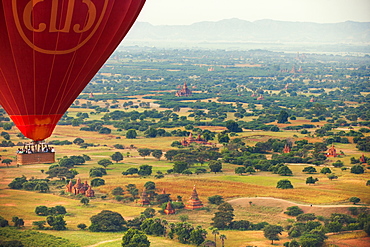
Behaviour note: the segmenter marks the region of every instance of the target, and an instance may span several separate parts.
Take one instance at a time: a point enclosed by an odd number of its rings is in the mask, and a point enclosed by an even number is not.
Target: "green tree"
[[[289,176],[293,174],[292,172],[288,166],[285,165],[280,167],[279,168],[277,172],[277,174],[281,175],[282,176]]]
[[[121,173],[124,175],[130,175],[137,174],[138,173],[138,169],[136,168],[129,168],[125,171]]]
[[[89,228],[90,231],[97,232],[113,232],[122,231],[126,229],[125,224],[127,223],[124,219],[121,214],[108,210],[104,210],[99,213],[95,215],[90,218],[91,224]]]
[[[135,129],[129,129],[126,133],[126,138],[129,139],[136,139],[137,135],[137,133]]]
[[[326,167],[325,167],[321,169],[320,172],[320,173],[324,174],[331,173],[331,172],[330,168]]]
[[[362,165],[355,165],[351,168],[350,172],[356,174],[363,174],[365,171]]]
[[[9,167],[9,166],[13,161],[14,160],[8,159],[4,159],[4,161],[3,159],[1,163],[8,165],[6,166]]]
[[[59,163],[59,167],[71,168],[74,167],[75,163],[76,164],[73,159],[69,158],[61,158],[63,159],[59,160],[58,165]]]
[[[219,211],[215,213],[215,217],[212,218],[213,223],[210,224],[214,226],[215,227],[221,229],[227,229],[233,220],[234,218],[233,210],[234,212],[234,210],[231,204],[230,204],[226,202],[219,205],[218,210]]]
[[[122,240],[122,247],[148,247],[150,246],[150,242],[145,234],[141,231],[137,229],[130,228],[129,230],[124,233]]]
[[[321,232],[316,232],[318,231],[311,233],[305,233],[300,237],[299,242],[301,246],[302,247],[317,247],[322,246],[322,245],[327,237]]]
[[[215,196],[208,197],[208,199],[209,203],[219,205],[223,203],[224,203],[223,197],[219,195],[213,195]]]
[[[256,172],[254,168],[252,166],[248,166],[245,171],[247,173],[251,174],[255,172]]]
[[[173,172],[176,173],[181,173],[185,170],[188,169],[188,165],[187,162],[181,161],[176,161],[173,166]]]
[[[19,228],[23,227],[24,225],[24,221],[23,219],[16,216],[13,216],[12,219],[13,224],[14,222],[14,227]]]
[[[316,218],[315,214],[311,213],[304,213],[302,214],[301,214],[296,217],[297,221],[307,222],[308,221],[312,221],[316,219]]]
[[[104,180],[100,178],[93,178],[95,179],[91,180],[91,186],[93,187],[97,187],[105,184],[105,180]]]
[[[222,172],[222,165],[221,161],[211,160],[208,165],[212,173],[213,171],[216,175],[217,172]]]
[[[120,187],[117,187],[112,190],[112,195],[123,195],[124,194],[124,190]]]
[[[303,210],[301,209],[297,206],[290,206],[292,207],[288,207],[286,212],[283,213],[291,216],[298,216],[298,215],[303,213]]]
[[[44,193],[49,192],[49,187],[47,182],[39,182],[35,185],[34,190],[36,191],[40,191],[38,192]]]
[[[222,234],[220,236],[221,244],[222,242],[222,247],[224,247],[224,243],[227,238],[226,235]]]
[[[57,167],[59,166],[55,167],[44,173],[48,174],[48,178],[52,178],[57,177],[62,180],[66,178],[69,179],[73,179],[75,176],[75,174],[67,168],[65,167]]]
[[[230,140],[230,138],[227,133],[222,133],[224,132],[220,133],[217,135],[218,142],[222,144],[225,144],[229,142]]]
[[[99,160],[98,163],[100,165],[104,167],[105,168],[109,167],[108,166],[113,164],[112,161],[111,161],[108,159],[101,159],[103,160]]]
[[[305,167],[302,171],[303,172],[305,172],[309,174],[316,173],[317,171],[315,170],[317,169],[311,166],[307,166],[309,167]]]
[[[159,158],[161,158],[163,154],[162,150],[152,150],[152,156],[159,160],[161,159]]]
[[[233,120],[228,120],[226,123],[226,128],[227,128],[229,132],[241,132],[243,131],[242,128],[239,127],[238,123]]]
[[[281,110],[278,116],[277,115],[277,119],[278,123],[284,123],[288,122],[288,118],[289,116],[288,112],[284,111],[286,110]]]
[[[339,177],[334,174],[328,174],[327,176],[329,180],[338,179],[338,178]]]
[[[150,176],[152,173],[152,166],[148,165],[141,165],[139,168],[138,175],[143,176]]]
[[[74,139],[73,143],[77,145],[80,145],[85,142],[84,139],[80,138],[75,138],[77,139]]]
[[[203,243],[205,239],[207,234],[206,230],[200,228],[198,229],[194,229],[190,234],[189,242],[197,246],[198,246]]]
[[[315,182],[319,180],[316,178],[316,179],[311,176],[306,179],[306,184],[314,184],[317,183]]]
[[[246,168],[244,167],[238,167],[236,168],[235,169],[235,173],[241,175],[246,172]]]
[[[37,227],[38,230],[42,230],[46,228],[45,227],[46,221],[34,221],[33,220],[32,225]]]
[[[85,163],[85,160],[83,156],[70,156],[70,160],[71,158],[75,164],[76,165],[81,165]]]
[[[80,202],[85,205],[85,206],[89,204],[90,200],[87,198],[85,197],[81,199]]]
[[[48,208],[45,206],[37,206],[35,209],[35,213],[38,215],[43,216],[47,216],[48,214]]]
[[[285,180],[279,180],[277,184],[277,187],[275,188],[286,189],[293,189],[293,186],[289,180],[283,179]]]
[[[65,230],[67,229],[66,226],[67,225],[64,219],[64,216],[62,215],[55,215],[57,216],[49,215],[46,220],[48,224],[52,227],[53,230]]]
[[[141,148],[143,149],[138,149],[138,151],[139,155],[143,157],[145,160],[145,157],[150,155],[151,151],[150,149],[146,148]]]
[[[213,236],[214,234],[214,241],[217,245],[217,235],[221,234],[219,233],[219,229],[215,227],[211,227],[210,230],[213,232],[211,232]]]
[[[352,197],[348,199],[350,200],[349,201],[353,203],[354,205],[359,202],[360,202],[360,198],[356,197]]]
[[[78,228],[82,230],[85,230],[87,227],[87,225],[83,223],[81,223],[77,225]]]
[[[120,161],[124,159],[123,155],[119,152],[115,152],[115,153],[111,155],[111,159],[117,163],[119,162],[117,161]]]
[[[277,235],[281,235],[283,230],[284,229],[280,226],[276,225],[268,225],[263,228],[264,233],[264,236],[268,239],[272,241],[271,243],[272,245],[274,240],[279,240],[279,236]]]

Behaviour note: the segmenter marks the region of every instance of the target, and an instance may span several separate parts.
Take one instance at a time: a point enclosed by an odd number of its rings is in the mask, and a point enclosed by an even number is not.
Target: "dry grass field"
[[[133,145],[137,148],[159,149],[166,151],[172,149],[171,143],[182,138],[174,137],[125,139],[124,132],[113,131],[110,135],[99,134],[95,132],[79,131],[80,127],[58,126],[49,140],[73,140],[79,136],[89,143],[95,143],[94,147],[83,149],[76,145],[56,146],[57,159],[67,156],[87,154],[92,160],[76,168],[79,179],[90,181],[89,172],[90,168],[95,167],[100,159],[107,158],[115,152],[121,152],[125,156],[124,160],[108,167],[107,174],[104,178],[106,185],[95,188],[98,196],[86,207],[73,197],[60,195],[61,188],[53,188],[51,193],[39,193],[21,190],[10,190],[7,185],[15,178],[24,175],[28,178],[47,178],[40,170],[47,170],[50,164],[29,165],[17,167],[15,161],[8,167],[0,163],[0,215],[9,220],[14,216],[23,218],[27,229],[32,228],[32,222],[45,219],[34,213],[35,207],[41,205],[51,206],[62,205],[66,207],[68,213],[65,217],[68,231],[44,231],[44,232],[68,239],[83,246],[111,247],[120,245],[122,233],[95,233],[78,230],[77,225],[81,223],[90,224],[89,218],[102,210],[107,209],[118,212],[127,220],[140,215],[145,210],[134,202],[128,203],[117,202],[111,195],[111,190],[119,186],[123,188],[128,184],[135,184],[140,192],[147,181],[154,181],[159,192],[164,188],[173,200],[178,196],[182,196],[185,202],[190,196],[195,184],[200,198],[208,209],[195,211],[181,210],[174,215],[165,216],[155,215],[170,222],[179,222],[179,215],[188,215],[190,223],[208,228],[216,210],[216,206],[208,204],[207,197],[219,194],[235,208],[235,220],[248,220],[254,223],[264,221],[274,224],[286,225],[292,218],[283,213],[290,205],[298,205],[304,212],[327,216],[334,212],[347,213],[352,204],[348,203],[348,198],[356,196],[361,199],[360,206],[368,206],[370,202],[370,186],[364,186],[370,178],[368,169],[364,174],[356,175],[338,168],[331,167],[331,163],[337,160],[343,161],[346,167],[350,167],[350,156],[359,157],[363,154],[355,148],[355,144],[336,144],[337,150],[343,151],[345,155],[334,159],[330,157],[330,162],[325,164],[338,176],[337,180],[330,181],[327,176],[319,173],[307,174],[302,172],[306,164],[294,164],[288,165],[293,172],[293,176],[284,177],[270,172],[258,172],[241,176],[234,173],[235,165],[223,164],[223,172],[217,174],[209,173],[198,175],[167,175],[161,179],[156,179],[152,176],[144,178],[136,176],[124,176],[120,173],[130,167],[138,167],[144,164],[153,166],[153,174],[160,170],[164,173],[174,165],[163,158],[159,161],[151,157],[140,157],[136,149],[116,149],[112,146],[119,143],[126,147]],[[288,139],[293,141],[305,139],[311,142],[323,141],[318,138],[313,138],[295,131],[271,132],[261,131],[247,131],[237,134],[248,146],[271,138]],[[227,236],[224,246],[270,246],[270,241],[265,239],[262,231],[219,231]],[[370,240],[360,233],[330,235],[328,242],[339,246],[365,246],[361,243]],[[172,246],[187,246],[165,238],[149,237],[153,247]],[[276,189],[276,182],[282,179],[290,179],[295,189],[286,190]],[[0,148],[1,159],[10,158],[15,160],[15,148]],[[25,141],[15,136],[19,132],[13,128],[9,133],[14,143]],[[305,180],[310,176],[320,179],[315,185],[306,185]],[[72,117],[79,112],[90,112],[91,110],[70,108],[69,112]],[[225,131],[224,127],[201,127],[200,128],[218,132]],[[299,119],[292,121],[292,125],[310,124],[308,120]],[[289,241],[285,232],[275,246],[281,246],[284,242]],[[190,169],[208,168],[206,164],[202,166],[196,164]],[[102,200],[99,195],[108,195],[108,199]],[[214,240],[213,236],[209,234],[207,239]],[[93,120],[102,116],[92,115]],[[320,127],[326,122],[319,122]],[[370,157],[370,152],[364,154]],[[287,126],[280,124],[281,128]],[[356,243],[354,239],[360,239]],[[318,171],[322,168],[317,166]]]

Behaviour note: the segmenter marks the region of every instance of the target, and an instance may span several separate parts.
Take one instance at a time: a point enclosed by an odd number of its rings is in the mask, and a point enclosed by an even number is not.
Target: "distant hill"
[[[238,19],[227,19],[222,21],[212,22],[208,21],[195,23],[191,25],[160,25],[156,26],[148,23],[137,22],[132,29],[127,37],[128,40],[147,41],[161,41],[222,42],[279,42],[284,43],[288,42],[299,43],[370,43],[370,22],[357,22],[349,21],[338,23],[328,23],[324,24],[307,22],[295,22],[268,20],[261,20],[252,22]]]

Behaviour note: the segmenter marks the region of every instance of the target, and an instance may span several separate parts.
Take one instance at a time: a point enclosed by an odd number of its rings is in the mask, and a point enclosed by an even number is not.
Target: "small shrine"
[[[360,163],[367,163],[366,160],[365,156],[364,155],[363,153],[362,155],[359,159]]]
[[[256,99],[259,100],[264,100],[264,99],[263,95],[261,95]]]
[[[150,202],[147,194],[145,189],[144,189],[141,195],[141,197],[139,201],[139,204],[143,205],[141,206],[150,205]]]
[[[192,210],[204,207],[198,196],[198,194],[196,190],[196,186],[194,185],[191,197],[190,198],[186,203],[185,208],[188,209]]]
[[[191,132],[188,137],[189,138],[185,138],[181,141],[181,145],[187,147],[185,146],[189,146],[192,143],[196,143],[204,145],[212,145],[212,143],[210,143],[206,140],[202,138],[201,139],[201,135],[198,135],[195,139],[192,134]]]
[[[168,201],[168,202],[165,209],[164,208],[164,213],[167,215],[171,214],[175,214],[175,210],[172,206],[171,201]]]
[[[291,147],[287,144],[286,143],[283,149],[283,153],[290,153],[291,151]]]
[[[290,73],[295,74],[296,73],[296,69],[294,65],[293,65],[291,70]]]
[[[82,183],[80,178],[78,178],[76,184],[73,185],[72,180],[70,180],[69,184],[66,185],[66,192],[70,193],[74,193],[75,195],[80,194],[84,195],[87,197],[93,197],[95,196],[95,192],[94,191],[91,187],[90,184],[89,186],[86,180],[84,184]]]
[[[192,91],[189,89],[188,88],[186,82],[185,82],[183,86],[180,90],[176,92],[175,96],[180,97],[187,97],[192,96]]]
[[[337,157],[338,155],[334,146],[333,144],[328,150],[326,156],[329,157]]]

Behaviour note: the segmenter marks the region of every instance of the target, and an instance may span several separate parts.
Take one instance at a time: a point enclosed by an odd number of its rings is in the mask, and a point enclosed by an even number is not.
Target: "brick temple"
[[[141,197],[139,201],[139,204],[143,205],[141,206],[150,205],[150,202],[147,194],[145,189],[144,187],[143,193],[142,191]]]
[[[329,157],[337,157],[338,155],[337,153],[334,145],[332,145],[328,150],[326,156]]]
[[[283,153],[290,153],[291,151],[291,147],[287,144],[286,143],[283,149]]]
[[[185,146],[189,146],[192,143],[196,143],[204,145],[212,145],[212,143],[206,142],[208,141],[202,138],[201,139],[201,135],[198,135],[195,139],[192,134],[191,132],[188,137],[189,138],[185,138],[181,141],[181,145],[187,147]]]
[[[192,91],[189,89],[188,88],[186,82],[185,82],[182,88],[178,91],[177,91],[175,95],[178,97],[187,97],[192,96]]]
[[[194,185],[192,193],[190,198],[186,203],[185,208],[188,209],[192,210],[204,207],[198,196],[198,194],[196,190],[196,186]]]
[[[70,180],[69,184],[66,185],[66,192],[70,193],[74,193],[75,195],[80,194],[84,195],[87,197],[93,197],[95,196],[95,192],[94,191],[91,187],[90,184],[89,186],[86,180],[85,183],[82,183],[80,178],[78,178],[76,184],[73,185],[72,180]]]
[[[171,214],[175,214],[175,210],[172,206],[171,201],[168,201],[168,202],[165,209],[164,208],[164,213],[168,215]]]

